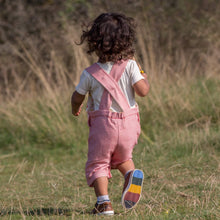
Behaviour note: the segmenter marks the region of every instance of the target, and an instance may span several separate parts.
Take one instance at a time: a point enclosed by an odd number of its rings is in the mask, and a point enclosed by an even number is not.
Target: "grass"
[[[120,198],[123,185],[123,180],[118,171],[113,170],[113,177],[110,181],[109,192],[116,214],[112,219],[216,219],[220,218],[219,205],[220,192],[219,187],[219,154],[220,147],[219,112],[220,106],[218,97],[220,85],[218,75],[210,77],[203,76],[199,77],[182,77],[180,84],[174,84],[172,79],[167,79],[166,83],[157,84],[161,79],[151,78],[151,92],[148,97],[138,100],[141,112],[142,133],[139,142],[134,151],[134,160],[137,167],[143,169],[145,174],[145,181],[142,199],[136,209],[125,213],[120,204]],[[51,219],[97,219],[89,214],[95,202],[95,197],[92,189],[87,187],[84,173],[87,151],[87,138],[88,132],[86,115],[85,110],[79,118],[73,118],[70,113],[69,97],[71,94],[62,95],[54,100],[47,97],[38,97],[34,100],[27,99],[16,103],[7,102],[0,109],[1,113],[0,120],[0,201],[0,214],[3,219],[30,219],[34,218]]]
[[[117,169],[112,171],[113,177],[110,181],[109,192],[116,215],[110,219],[182,219],[220,219],[220,187],[219,183],[220,153],[220,101],[219,52],[218,48],[219,42],[215,41],[209,48],[208,52],[199,51],[201,59],[195,62],[195,55],[174,46],[170,40],[166,53],[162,53],[152,35],[150,27],[143,26],[137,37],[137,55],[143,67],[148,73],[151,87],[149,95],[143,99],[137,98],[140,107],[142,132],[137,145],[134,150],[134,161],[137,168],[143,169],[145,177],[142,199],[136,208],[129,212],[123,211],[120,200],[123,183],[123,179]],[[5,71],[2,77],[5,90],[0,95],[0,218],[5,219],[94,219],[98,218],[89,214],[94,205],[96,199],[92,188],[87,187],[84,171],[87,154],[87,138],[88,134],[87,117],[84,106],[81,116],[75,119],[71,114],[70,103],[70,97],[79,79],[81,71],[96,59],[85,56],[83,49],[75,45],[74,41],[78,39],[76,26],[68,29],[65,38],[73,60],[74,71],[70,72],[66,68],[61,58],[52,47],[46,62],[34,44],[21,44],[12,46],[14,54],[22,64],[23,70],[22,74],[11,74]]]

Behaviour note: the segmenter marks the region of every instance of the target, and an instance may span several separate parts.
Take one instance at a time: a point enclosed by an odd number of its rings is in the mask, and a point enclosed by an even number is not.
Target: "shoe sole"
[[[105,211],[103,212],[97,213],[97,215],[108,215],[109,216],[114,215],[114,211]]]
[[[141,195],[142,188],[144,177],[144,173],[140,170],[135,169],[131,175],[129,179],[129,181],[128,185],[124,191],[123,195],[122,196],[122,206],[127,209],[130,209],[134,207],[139,202]]]

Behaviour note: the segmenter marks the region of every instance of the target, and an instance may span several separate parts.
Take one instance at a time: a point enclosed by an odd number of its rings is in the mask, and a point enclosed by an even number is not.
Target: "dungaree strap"
[[[119,63],[115,63],[113,66],[110,74],[108,74],[96,63],[85,70],[92,75],[97,81],[99,81],[108,92],[115,100],[121,108],[124,111],[131,108],[124,94],[120,88],[117,82],[120,78],[123,73],[125,68],[127,64],[127,60]],[[111,100],[104,89],[102,100],[100,104],[102,106],[100,106],[102,110],[109,110],[111,104]]]
[[[110,75],[114,78],[116,82],[118,82],[124,72],[125,69],[127,64],[127,61],[120,61],[120,63],[116,63],[113,65],[111,70],[109,74]],[[99,107],[99,110],[104,110],[108,109],[109,110],[112,104],[112,97],[109,92],[105,89],[104,89],[103,93]]]

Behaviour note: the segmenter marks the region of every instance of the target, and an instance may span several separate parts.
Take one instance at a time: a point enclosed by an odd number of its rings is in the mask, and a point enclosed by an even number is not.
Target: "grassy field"
[[[122,208],[120,202],[121,191],[123,186],[123,179],[117,170],[112,171],[113,177],[110,181],[109,189],[110,195],[116,214],[112,219],[216,219],[220,217],[219,206],[220,191],[219,187],[220,145],[220,102],[219,98],[220,90],[219,74],[205,74],[200,76],[186,75],[171,78],[165,75],[160,76],[148,74],[151,85],[151,91],[148,97],[137,100],[140,106],[142,130],[139,142],[134,151],[134,160],[137,167],[143,169],[145,176],[143,195],[139,204],[133,211],[125,212]],[[22,98],[15,101],[5,101],[0,109],[0,216],[4,219],[48,219],[96,219],[89,214],[95,202],[94,190],[86,186],[84,171],[87,152],[87,137],[88,133],[85,109],[79,118],[71,117],[70,98],[73,88],[68,88],[62,92],[52,95],[48,91],[48,95]]]
[[[147,1],[141,1],[143,13],[147,10],[152,14],[139,13],[140,20],[137,33],[136,56],[148,75],[151,87],[149,95],[144,98],[136,98],[140,108],[142,133],[134,150],[133,158],[136,166],[144,171],[145,177],[142,198],[137,207],[131,211],[125,212],[120,203],[123,178],[117,170],[112,171],[113,176],[109,185],[109,193],[116,215],[110,219],[155,219],[182,219],[220,219],[220,74],[219,32],[217,27],[219,14],[209,13],[204,10],[200,10],[197,2],[187,1],[196,7],[183,8],[184,5],[168,7],[169,2],[164,1],[164,8],[156,1],[148,1],[157,6],[151,8],[147,7]],[[88,130],[85,104],[81,115],[77,118],[71,115],[70,98],[83,69],[96,60],[96,57],[88,57],[83,48],[74,43],[79,40],[78,26],[65,24],[63,29],[55,28],[57,35],[53,35],[53,31],[39,33],[43,41],[37,42],[38,36],[26,38],[15,38],[13,42],[8,40],[0,60],[0,208],[0,219],[99,219],[90,214],[96,201],[93,189],[87,186],[84,171],[87,155],[87,142]],[[109,2],[109,7],[118,1]],[[86,1],[75,1],[82,4]],[[51,25],[44,24],[46,29]],[[220,7],[218,3],[213,9]],[[202,7],[206,8],[205,0]],[[92,13],[96,13],[95,6]],[[196,13],[198,7],[198,20]]]

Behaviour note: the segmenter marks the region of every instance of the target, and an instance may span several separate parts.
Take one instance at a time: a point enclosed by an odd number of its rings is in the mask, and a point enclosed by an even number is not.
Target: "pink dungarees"
[[[88,159],[86,165],[86,176],[88,185],[93,186],[94,179],[104,176],[111,178],[111,168],[117,168],[118,165],[124,162],[132,159],[132,152],[134,147],[137,142],[140,132],[139,112],[137,107],[131,109],[124,94],[117,83],[121,77],[127,64],[127,61],[121,61],[114,64],[109,75],[96,63],[85,70],[104,86],[104,90],[99,107],[99,110],[95,111],[88,111],[89,118],[88,122],[90,127],[88,143]],[[112,102],[112,98],[114,98],[124,112],[114,112],[109,110]]]

